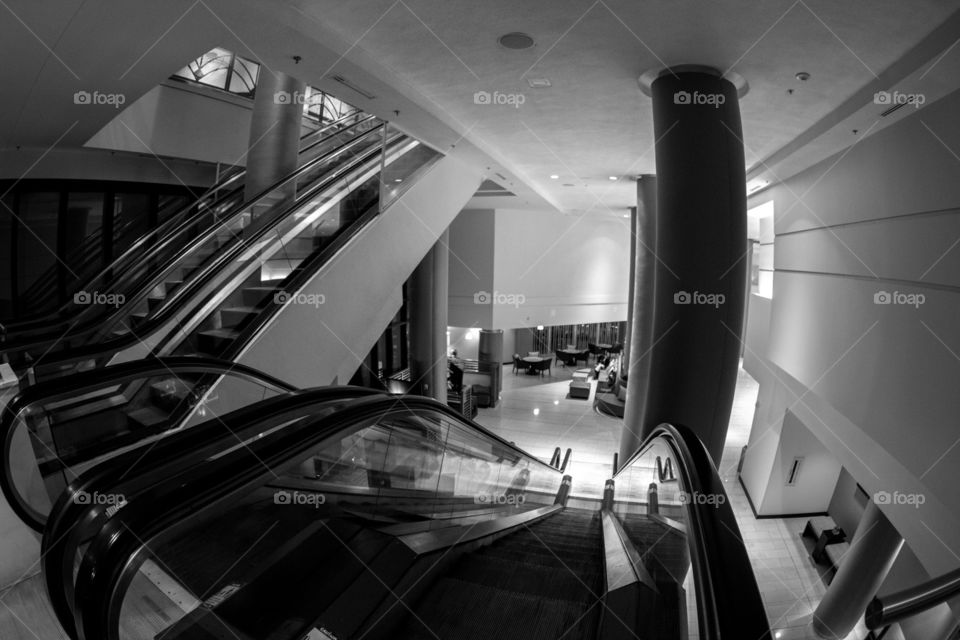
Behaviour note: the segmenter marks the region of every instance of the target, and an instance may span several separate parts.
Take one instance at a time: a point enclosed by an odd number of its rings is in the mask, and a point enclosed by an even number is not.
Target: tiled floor
[[[809,624],[813,611],[826,589],[800,537],[806,519],[758,519],[754,517],[736,474],[742,447],[748,442],[759,385],[741,368],[725,446],[719,469],[749,553],[774,635],[778,640],[817,639]],[[512,366],[504,369],[504,387],[500,405],[493,409],[480,409],[477,421],[531,453],[548,460],[556,446],[573,448],[570,471],[573,478],[573,495],[594,498],[602,496],[603,481],[611,475],[613,452],[618,450],[621,420],[597,414],[593,408],[594,380],[590,400],[570,399],[567,394],[572,368],[555,367],[548,377],[512,374]],[[862,640],[867,632],[861,623],[845,640]]]

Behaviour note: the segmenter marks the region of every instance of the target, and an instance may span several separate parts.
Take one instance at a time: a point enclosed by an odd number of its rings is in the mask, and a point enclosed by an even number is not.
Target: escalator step
[[[582,602],[547,598],[542,596],[469,583],[454,579],[446,578],[439,581],[429,592],[430,605],[418,607],[416,617],[411,616],[397,637],[413,639],[441,638],[445,640],[487,640],[491,638],[520,638],[538,640],[554,640],[561,637],[571,640],[592,639],[596,630],[598,607],[592,602]]]

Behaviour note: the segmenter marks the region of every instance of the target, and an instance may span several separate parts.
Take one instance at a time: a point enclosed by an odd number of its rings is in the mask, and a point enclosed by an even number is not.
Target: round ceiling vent
[[[505,48],[513,50],[523,50],[531,48],[535,45],[535,41],[530,35],[519,32],[513,32],[503,35],[498,39],[498,43]]]

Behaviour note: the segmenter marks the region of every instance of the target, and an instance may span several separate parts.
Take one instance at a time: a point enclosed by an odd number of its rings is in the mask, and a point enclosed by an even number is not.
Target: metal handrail
[[[890,625],[908,618],[960,596],[960,568],[934,578],[928,581],[883,597],[875,596],[866,609],[865,623],[868,628],[874,630]]]

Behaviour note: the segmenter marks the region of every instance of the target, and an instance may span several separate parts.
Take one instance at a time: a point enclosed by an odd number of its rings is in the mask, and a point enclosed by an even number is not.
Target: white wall
[[[629,278],[630,225],[627,219],[590,216],[571,216],[549,211],[497,210],[495,216],[494,285],[498,294],[517,297],[504,303],[493,302],[493,327],[503,329],[548,325],[625,321],[627,316],[627,293]]]
[[[826,448],[792,412],[787,411],[771,468],[768,484],[761,503],[755,505],[759,515],[786,515],[818,513],[827,511],[841,470],[840,464]],[[786,485],[795,456],[803,458],[793,485]]]
[[[126,108],[87,142],[86,146],[153,154],[164,156],[243,165],[248,144],[252,101],[215,90],[191,86],[169,80],[155,87]]]
[[[463,327],[494,328],[492,305],[476,304],[475,295],[481,292],[492,292],[494,288],[494,275],[495,217],[493,209],[464,209],[454,220],[449,229],[449,304],[448,321],[451,326]]]
[[[871,495],[881,491],[924,495],[925,502],[919,509],[910,504],[880,506],[930,573],[940,573],[959,564],[955,550],[960,548],[960,486],[957,482],[960,397],[955,384],[960,372],[960,253],[954,245],[960,236],[960,164],[951,149],[960,149],[960,92],[955,92],[856,144],[853,148],[755,196],[754,202],[773,198],[776,211],[775,277],[766,364],[747,462],[753,483],[762,477],[770,439],[780,438],[775,426],[789,408]],[[881,291],[924,294],[926,302],[919,306],[874,304],[874,295]],[[752,487],[754,501],[764,488]]]

